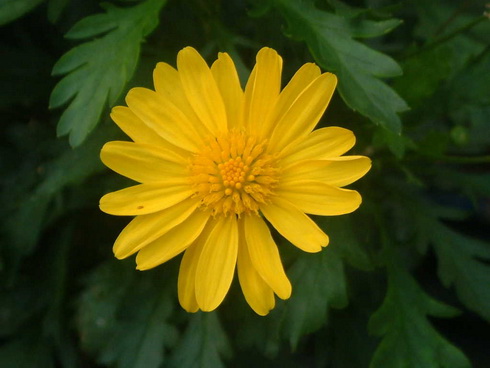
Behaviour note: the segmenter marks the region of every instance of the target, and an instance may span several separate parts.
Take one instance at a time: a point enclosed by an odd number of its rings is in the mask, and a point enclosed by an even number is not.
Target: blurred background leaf
[[[0,0],[0,26],[8,23],[13,21],[34,9],[37,6],[45,0]]]
[[[295,262],[288,273],[292,283],[297,289],[287,305],[287,310],[284,322],[284,329],[293,350],[295,349],[301,336],[318,330],[327,322],[328,310],[333,307],[338,308],[343,308],[348,304],[346,289],[346,283],[342,261],[332,248],[326,248],[319,257],[308,254],[304,255]]]
[[[227,337],[215,312],[207,313],[200,312],[190,318],[189,323],[179,344],[172,357],[170,367],[195,368],[215,368],[225,367],[224,359],[230,358],[231,350]]]
[[[122,367],[154,368],[159,367],[166,361],[165,346],[173,345],[177,336],[177,331],[168,321],[173,308],[172,298],[175,297],[168,287],[162,289],[150,275],[136,275],[133,268],[127,263],[110,262],[102,265],[91,274],[86,291],[82,294],[78,312],[78,325],[82,335],[82,345],[86,350],[96,354],[100,363]]]

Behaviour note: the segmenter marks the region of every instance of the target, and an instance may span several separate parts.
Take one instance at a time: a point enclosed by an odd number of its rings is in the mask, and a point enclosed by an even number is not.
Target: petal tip
[[[204,312],[211,312],[215,310],[219,305],[220,304],[216,305],[215,303],[207,303],[205,304],[201,304],[199,305],[200,309]]]
[[[290,282],[288,282],[287,286],[282,290],[278,293],[275,294],[281,299],[284,300],[290,299],[292,292],[292,287]]]

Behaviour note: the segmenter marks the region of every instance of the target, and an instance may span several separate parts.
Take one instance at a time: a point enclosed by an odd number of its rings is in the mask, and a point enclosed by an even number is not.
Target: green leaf
[[[0,319],[0,335],[4,338],[10,338],[12,343],[4,345],[0,351],[0,367],[45,367],[52,366],[55,355],[62,366],[67,368],[76,367],[77,358],[76,349],[68,332],[68,326],[66,314],[68,305],[66,295],[67,282],[68,252],[72,243],[72,227],[68,225],[63,227],[52,236],[48,236],[42,254],[36,255],[34,263],[25,262],[26,267],[4,283],[0,289],[0,307],[2,311]],[[17,360],[15,364],[6,364],[10,359]],[[35,263],[35,267],[30,266]]]
[[[490,45],[487,45],[486,49],[480,54],[469,62],[465,70],[460,73],[452,80],[451,85],[452,96],[451,101],[452,103],[480,105],[481,106],[490,105],[490,97],[487,89],[490,84],[490,76],[486,72],[490,63]]]
[[[407,148],[414,148],[415,144],[410,139],[407,135],[400,135],[393,132],[389,130],[383,129],[374,132],[373,141],[373,145],[382,149],[388,147],[389,149],[397,158],[402,159],[406,152]]]
[[[55,245],[45,256],[48,260],[48,266],[43,268],[46,270],[49,266],[48,276],[44,278],[49,282],[48,287],[44,288],[47,300],[49,301],[47,311],[43,321],[43,336],[45,336],[45,340],[51,343],[62,366],[68,368],[76,368],[78,359],[74,342],[70,337],[66,315],[68,298],[67,297],[69,265],[70,261],[69,253],[72,245],[73,237],[74,221],[69,224],[61,228],[55,233],[53,241]]]
[[[276,306],[265,318],[257,315],[251,310],[249,305],[242,298],[242,303],[239,307],[234,309],[234,313],[233,317],[235,321],[227,322],[239,326],[236,330],[237,335],[234,339],[237,343],[237,350],[243,351],[252,350],[258,351],[270,360],[277,358],[282,347],[284,318],[285,319],[288,300],[284,301],[276,298]],[[240,322],[244,320],[248,321],[245,324]]]
[[[288,31],[295,37],[305,41],[315,59],[323,68],[336,74],[339,79],[339,92],[348,106],[366,116],[376,123],[397,134],[401,133],[401,122],[397,113],[408,109],[404,100],[398,96],[394,90],[377,77],[391,77],[399,75],[403,72],[398,64],[390,57],[372,49],[352,38],[357,37],[369,37],[387,33],[400,23],[392,20],[375,23],[363,21],[359,22],[351,22],[340,16],[324,11],[315,8],[310,1],[297,1],[275,0],[276,5],[288,22],[289,27]]]
[[[401,7],[400,3],[391,4],[381,8],[365,8],[355,7],[347,4],[339,0],[327,0],[328,4],[332,7],[337,15],[348,18],[356,18],[362,15],[371,15],[377,18],[385,18],[390,17],[393,11]],[[395,21],[394,19],[389,21]],[[402,22],[397,20],[396,20],[398,22]]]
[[[199,312],[190,318],[190,322],[184,335],[173,355],[170,366],[177,368],[218,368],[225,367],[223,360],[229,358],[231,354],[231,349],[226,335],[216,313],[203,313]]]
[[[490,77],[486,71],[490,62],[490,48],[488,45],[485,50],[476,57],[470,60],[464,69],[463,69],[452,79],[447,88],[448,105],[450,106],[448,113],[453,120],[461,126],[467,128],[465,132],[467,136],[464,141],[469,152],[478,154],[485,151],[490,143],[490,137],[488,133],[488,117],[490,110],[490,98],[487,90],[490,83]]]
[[[133,268],[123,262],[112,261],[99,266],[95,271],[91,273],[87,281],[87,285],[80,298],[77,319],[78,330],[80,331],[81,343],[82,348],[92,354],[96,354],[102,349],[101,345],[105,344],[110,338],[115,326],[117,317],[116,314],[124,296],[128,291],[135,275]]]
[[[412,277],[400,266],[391,262],[388,268],[388,290],[382,306],[372,316],[369,322],[370,333],[383,337],[372,359],[370,367],[377,368],[387,367],[391,368],[398,367],[428,368],[435,367],[457,368],[462,367],[470,367],[470,363],[463,353],[435,330],[428,320],[428,316],[441,317],[445,318],[453,316],[458,313],[456,309],[433,299],[426,294]]]
[[[479,314],[488,321],[490,321],[490,266],[484,261],[490,261],[490,243],[477,240],[464,235],[453,230],[440,223],[434,223],[429,235],[438,259],[438,274],[441,280],[446,287],[454,286],[457,294],[462,303],[469,309]]]
[[[69,4],[70,0],[49,0],[48,5],[48,18],[52,23],[56,23],[63,12],[67,6]]]
[[[13,21],[24,15],[32,10],[37,6],[45,0],[0,0],[0,26],[4,25]]]
[[[322,227],[329,236],[330,238],[330,248],[336,248],[340,256],[346,260],[351,265],[363,271],[373,271],[374,266],[369,255],[363,247],[356,231],[356,226],[350,216],[342,216],[326,220],[326,218],[321,218],[316,221],[320,224],[325,223]]]
[[[438,260],[438,275],[444,285],[448,288],[454,286],[457,294],[462,303],[469,309],[477,313],[490,322],[490,283],[490,267],[486,261],[490,261],[490,243],[467,236],[450,228],[440,220],[445,219],[461,220],[459,212],[450,208],[438,207],[424,201],[414,196],[410,201],[410,206],[414,212],[417,226],[417,246],[421,253],[425,253],[428,245],[432,245]],[[448,175],[447,179],[452,177]]]
[[[173,296],[168,287],[164,288],[163,292],[154,289],[149,293],[138,285],[132,293],[130,303],[123,306],[123,316],[119,319],[111,337],[100,356],[99,362],[106,364],[115,364],[120,368],[159,368],[165,360],[164,347],[172,344],[176,336],[176,329],[167,323],[172,311],[173,303]]]
[[[367,367],[370,360],[377,345],[378,339],[368,333],[367,328],[370,306],[374,299],[372,294],[366,292],[365,288],[362,288],[356,297],[362,296],[356,300],[352,300],[348,308],[337,311],[332,311],[332,315],[326,332],[318,332],[317,337],[324,345],[324,340],[330,338],[330,349],[325,352],[329,361],[329,367],[341,368],[362,367]],[[370,275],[366,275],[362,280],[367,281]]]
[[[414,108],[419,106],[429,99],[449,76],[452,70],[450,61],[452,56],[451,50],[446,47],[440,47],[414,55],[403,63],[404,74],[394,82],[394,87],[407,102]]]
[[[458,171],[453,168],[441,167],[436,167],[434,171],[436,182],[439,186],[445,190],[454,190],[459,191],[472,200],[477,207],[479,198],[490,197],[490,174],[486,173],[470,173],[462,171]]]
[[[293,287],[292,297],[286,302],[286,315],[283,329],[293,349],[297,346],[299,339],[304,335],[320,329],[327,321],[329,307],[342,308],[348,304],[343,262],[334,248],[326,248],[319,254],[302,254],[288,271]]]
[[[98,134],[93,136],[84,145],[73,150],[69,148],[57,158],[38,167],[43,174],[43,178],[35,188],[30,193],[26,193],[2,225],[6,232],[9,247],[13,253],[19,256],[24,256],[30,253],[34,247],[46,221],[46,214],[49,206],[53,199],[67,186],[80,183],[91,175],[104,169],[99,157],[100,149],[105,142],[116,136],[113,126],[105,126],[98,129]]]
[[[140,53],[140,46],[146,36],[156,27],[160,10],[167,0],[147,0],[137,5],[126,8],[120,8],[107,4],[105,14],[99,14],[87,17],[78,23],[67,33],[66,37],[74,39],[96,38],[72,49],[62,56],[53,69],[53,75],[67,75],[55,86],[50,99],[50,108],[56,108],[70,102],[66,110],[62,113],[57,130],[59,136],[70,134],[70,145],[79,146],[96,125],[104,108],[108,105],[113,105],[123,89],[125,84],[133,75]]]
[[[173,344],[176,337],[176,329],[168,323],[173,307],[172,301],[174,297],[171,291],[172,287],[162,287],[160,283],[161,273],[158,278],[152,278],[152,274],[137,274],[129,264],[114,261],[104,264],[93,273],[89,281],[89,286],[83,294],[80,302],[78,324],[82,338],[82,346],[88,351],[97,356],[97,361],[102,364],[114,365],[120,368],[159,368],[165,359],[164,347]]]

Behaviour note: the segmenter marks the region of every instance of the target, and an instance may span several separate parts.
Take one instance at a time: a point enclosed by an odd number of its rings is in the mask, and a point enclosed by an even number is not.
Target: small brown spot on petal
[[[141,206],[137,206],[137,209],[142,209],[145,207],[143,206],[139,205]]]

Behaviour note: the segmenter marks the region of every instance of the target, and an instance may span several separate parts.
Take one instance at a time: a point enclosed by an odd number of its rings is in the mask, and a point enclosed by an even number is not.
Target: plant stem
[[[475,26],[481,22],[489,18],[485,15],[481,15],[468,23],[464,25],[442,37],[438,38],[433,41],[428,43],[420,48],[414,52],[407,54],[404,58],[406,59],[412,57],[421,53],[426,52],[448,41],[471,28]]]

